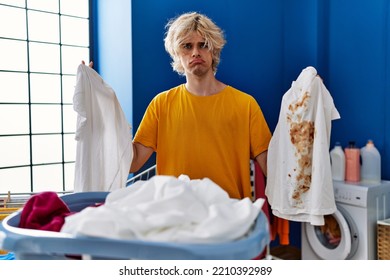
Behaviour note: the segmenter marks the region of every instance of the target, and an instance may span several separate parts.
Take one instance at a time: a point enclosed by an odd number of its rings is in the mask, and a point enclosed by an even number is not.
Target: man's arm
[[[138,171],[145,163],[150,157],[154,151],[152,148],[148,147],[145,146],[140,143],[136,142],[137,143],[133,143],[133,157],[129,173],[133,173]]]
[[[265,176],[267,176],[267,151],[264,151],[255,158],[256,160],[259,164],[262,171]]]

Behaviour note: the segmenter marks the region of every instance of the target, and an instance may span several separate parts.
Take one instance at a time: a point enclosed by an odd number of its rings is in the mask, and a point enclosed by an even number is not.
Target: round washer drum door
[[[308,242],[313,250],[318,256],[320,258],[326,260],[337,260],[350,259],[356,252],[358,245],[358,238],[356,226],[349,214],[341,207],[337,205],[337,211],[333,214],[329,216],[337,222],[339,233],[339,238],[336,244],[330,241],[328,235],[324,232],[324,228],[320,226],[314,226],[309,223],[305,223],[305,230]]]

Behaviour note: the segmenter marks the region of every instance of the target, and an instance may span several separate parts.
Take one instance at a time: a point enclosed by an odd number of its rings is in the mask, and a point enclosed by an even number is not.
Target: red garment
[[[27,201],[22,210],[20,219],[19,228],[35,229],[59,232],[61,229],[65,221],[65,217],[72,214],[67,205],[58,197],[57,193],[53,192],[44,192],[34,195]]]
[[[265,199],[265,202],[263,203],[262,210],[266,216],[268,221],[270,221],[269,207],[265,194],[265,185],[266,187],[265,179],[264,175],[257,161],[254,161],[254,200],[261,198]],[[266,257],[267,253],[267,247],[261,254],[254,258],[256,260],[264,259]],[[269,224],[270,226],[270,231],[271,231],[271,224]],[[271,237],[272,239],[272,233],[270,232]]]
[[[257,161],[254,161],[254,179],[255,177],[254,184],[254,190],[255,200],[259,198],[261,198],[265,199],[265,201],[262,207],[262,210],[268,219],[270,221],[269,206],[265,193],[265,189],[266,185],[265,178],[260,166]]]
[[[279,236],[279,245],[289,245],[289,220],[288,220],[272,215],[269,210],[269,205],[268,200],[265,194],[266,183],[265,178],[259,164],[254,160],[255,170],[255,183],[254,187],[255,191],[255,198],[264,198],[265,202],[262,208],[263,211],[267,217],[270,224],[270,229],[271,239],[273,242],[276,238],[276,236]]]

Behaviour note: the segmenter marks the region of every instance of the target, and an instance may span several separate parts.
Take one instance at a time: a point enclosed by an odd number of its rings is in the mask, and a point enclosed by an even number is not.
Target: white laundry
[[[331,121],[341,117],[334,105],[332,97],[324,85],[315,68],[307,67],[302,71],[297,80],[293,82],[291,87],[283,96],[278,123],[271,140],[268,151],[266,195],[274,215],[289,220],[303,222],[309,222],[314,225],[324,225],[324,215],[333,214],[336,210],[329,154],[329,146],[331,130]]]
[[[229,198],[228,193],[209,179],[190,180],[188,176],[183,175],[178,178],[170,176],[157,175],[146,181],[138,181],[129,187],[117,190],[108,194],[104,204],[98,207],[88,207],[80,212],[67,217],[60,232],[97,237],[103,237],[120,239],[194,243],[228,242],[242,237],[248,232],[255,221],[261,209],[264,199],[259,199],[254,203],[248,198],[240,200]]]
[[[78,68],[77,73],[77,80],[73,100],[74,111],[78,112],[75,139],[77,140],[74,189],[75,192],[98,191],[110,191],[124,187],[128,176],[133,155],[132,144],[132,136],[131,127],[128,123],[113,89],[100,77],[96,71],[85,65],[81,64]]]

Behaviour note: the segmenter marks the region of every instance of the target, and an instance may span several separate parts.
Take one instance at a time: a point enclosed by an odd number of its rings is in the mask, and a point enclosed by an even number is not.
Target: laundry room
[[[0,0],[0,174],[0,260],[41,259],[236,260],[390,260],[390,113],[386,113],[390,105],[390,0],[186,0],[45,0]],[[264,269],[261,275],[273,273]]]

